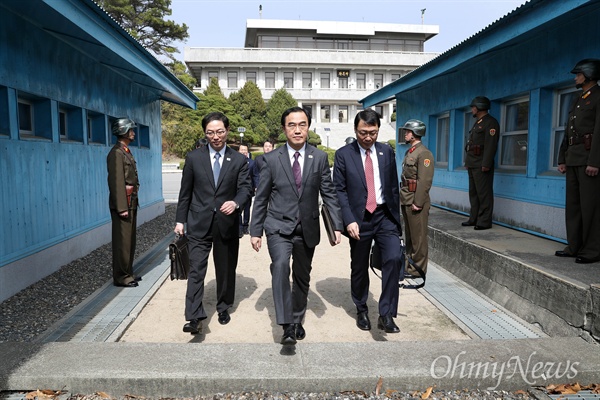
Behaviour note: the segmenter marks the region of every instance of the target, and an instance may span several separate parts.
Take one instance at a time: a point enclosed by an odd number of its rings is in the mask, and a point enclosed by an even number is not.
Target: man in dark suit
[[[342,225],[339,205],[336,197],[326,153],[306,143],[311,119],[310,114],[303,108],[295,107],[284,111],[281,120],[282,126],[287,138],[287,144],[265,155],[258,188],[255,197],[250,229],[252,247],[258,252],[261,248],[263,232],[266,234],[268,248],[271,259],[272,288],[276,314],[276,322],[283,327],[284,332],[281,341],[282,345],[291,345],[304,338],[306,333],[302,324],[306,310],[312,260],[315,249],[320,240],[319,207],[319,193],[325,205],[330,209],[336,236],[334,244],[340,243]],[[290,257],[293,257],[292,272],[293,283],[290,287]]]
[[[273,149],[273,144],[269,141],[265,141],[263,145],[263,154],[260,155],[255,158],[254,163],[254,172],[253,174],[255,178],[255,184],[257,188],[260,181],[260,170],[262,166],[264,157],[264,155],[272,151]]]
[[[251,198],[251,186],[246,158],[226,145],[226,141],[229,130],[229,119],[217,111],[204,116],[202,126],[208,141],[208,146],[203,146],[188,153],[183,171],[176,215],[175,234],[184,235],[184,224],[187,223],[187,232],[190,248],[190,271],[188,277],[185,310],[185,317],[188,322],[183,327],[183,332],[199,333],[201,321],[207,317],[203,304],[204,280],[207,270],[209,252],[214,244],[213,258],[216,272],[218,322],[226,325],[230,320],[229,310],[234,302],[236,270],[238,258],[239,242],[238,232],[240,211]]]
[[[351,253],[351,296],[357,308],[357,326],[362,330],[371,330],[371,325],[368,315],[367,301],[369,293],[369,256],[373,240],[380,247],[382,262],[382,291],[379,301],[379,312],[378,327],[388,333],[396,333],[400,330],[393,320],[396,316],[399,296],[399,281],[402,264],[402,253],[400,240],[401,228],[399,205],[399,183],[394,151],[391,147],[376,142],[380,125],[379,115],[370,108],[358,113],[354,121],[356,140],[336,151],[334,167],[334,180],[341,208],[345,235],[349,237]]]

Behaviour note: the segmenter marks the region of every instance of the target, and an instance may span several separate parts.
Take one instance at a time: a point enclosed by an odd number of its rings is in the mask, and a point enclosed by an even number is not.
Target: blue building
[[[106,163],[106,156],[116,139],[110,134],[110,123],[116,118],[128,116],[139,124],[135,143],[130,146],[136,158],[141,182],[139,224],[164,213],[161,171],[161,99],[195,109],[197,97],[92,0],[1,0],[0,5],[0,218],[1,223],[0,256],[0,302],[61,267],[111,240]]]
[[[427,135],[422,140],[434,153],[436,171],[431,195],[433,204],[461,212],[469,211],[467,171],[464,167],[465,146],[469,131],[474,122],[469,105],[472,98],[479,95],[487,96],[493,102],[489,113],[497,118],[501,127],[499,146],[496,157],[494,221],[561,240],[566,238],[564,215],[565,193],[565,179],[557,170],[557,154],[563,135],[570,102],[577,93],[570,71],[579,59],[600,57],[600,3],[596,0],[531,0],[478,33],[407,75],[361,100],[366,108],[393,98],[396,102],[398,128],[409,118],[419,119],[427,123]],[[402,161],[405,151],[399,146],[397,153],[398,163]],[[399,144],[404,137],[398,136]]]

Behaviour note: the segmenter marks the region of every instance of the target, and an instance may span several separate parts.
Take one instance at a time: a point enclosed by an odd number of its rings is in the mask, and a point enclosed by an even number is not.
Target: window
[[[53,127],[52,118],[52,100],[43,98],[27,93],[19,92],[17,96],[17,105],[19,134],[25,137],[31,137],[42,138],[52,140],[53,136],[52,127]]]
[[[328,105],[325,105],[321,106],[321,122],[330,122],[330,106]]]
[[[0,85],[0,137],[8,137],[10,134],[9,109],[8,105],[9,103],[9,92],[7,87]]]
[[[257,73],[254,71],[249,71],[247,72],[246,73],[246,81],[248,82],[252,82],[256,84],[256,79]]]
[[[348,121],[348,106],[344,105],[340,105],[339,108],[339,116],[338,116],[340,124],[341,123],[347,123]]]
[[[449,147],[450,121],[449,114],[445,114],[437,118],[436,135],[436,164],[448,164]]]
[[[83,131],[84,126],[83,121],[83,109],[62,103],[59,103],[58,109],[59,113],[59,133],[60,141],[78,142],[83,143],[84,140]]]
[[[322,89],[329,89],[330,87],[330,73],[326,73],[322,72],[320,76],[321,76],[321,85],[320,85]]]
[[[307,89],[313,88],[312,87],[312,73],[310,72],[303,72],[302,75],[302,88]]]
[[[556,98],[557,103],[554,115],[554,119],[552,137],[551,167],[558,167],[558,155],[561,144],[562,143],[567,124],[570,107],[572,103],[576,98],[579,92],[578,90],[569,88],[558,92]]]
[[[231,89],[235,89],[238,88],[238,75],[237,71],[228,71],[227,73],[227,77],[228,83],[227,87]]]
[[[342,89],[347,89],[348,87],[348,78],[346,77],[339,77],[338,80],[339,88]]]
[[[102,144],[106,144],[106,119],[104,115],[91,111],[87,111],[87,125],[88,143]]]
[[[464,135],[462,147],[464,149],[466,146],[470,137],[470,131],[475,122],[476,122],[471,111],[469,110],[464,113]],[[463,162],[463,166],[465,159],[466,155],[466,151],[462,151]]]
[[[270,89],[276,88],[275,87],[275,72],[265,72],[265,88]]]
[[[401,75],[402,74],[392,73],[391,76],[391,81],[393,82],[399,79],[400,79]]]
[[[366,89],[366,74],[364,73],[357,73],[356,75],[356,79],[357,89]]]
[[[208,85],[210,85],[213,78],[215,79],[218,84],[219,75],[218,71],[209,71],[208,74]]]
[[[18,111],[19,129],[20,133],[33,135],[33,128],[34,124],[33,115],[33,104],[28,101],[23,99],[19,99],[18,104]]]
[[[383,87],[383,74],[379,73],[375,73],[374,76],[374,83],[375,89],[379,89],[379,88]]]
[[[285,72],[283,73],[284,79],[284,88],[285,88],[289,89],[294,88],[294,73],[292,72]]]
[[[150,148],[150,140],[149,127],[145,125],[140,124],[138,130],[138,139],[141,148]]]
[[[501,152],[499,157],[501,166],[508,167],[525,167],[527,163],[528,135],[529,105],[529,99],[519,99],[505,104],[504,112],[503,127],[500,138],[500,148]]]

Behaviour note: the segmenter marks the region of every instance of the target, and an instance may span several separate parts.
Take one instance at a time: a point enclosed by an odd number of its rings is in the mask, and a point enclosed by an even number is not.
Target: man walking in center
[[[320,243],[319,204],[319,194],[330,211],[336,233],[336,239],[334,245],[340,243],[342,226],[339,206],[331,178],[331,174],[326,153],[307,143],[311,117],[308,111],[299,107],[294,107],[285,111],[281,118],[281,124],[287,138],[287,143],[264,156],[264,164],[261,169],[259,185],[255,196],[250,229],[252,247],[258,252],[261,248],[263,231],[266,235],[268,248],[271,259],[272,288],[276,315],[276,322],[283,327],[283,335],[280,342],[284,345],[292,345],[306,336],[306,332],[302,324],[306,313],[312,260],[316,246]],[[291,270],[293,282],[290,286],[290,256],[293,260]]]
[[[393,319],[397,314],[402,253],[400,238],[402,234],[399,205],[399,185],[394,151],[391,147],[377,142],[380,120],[379,115],[374,110],[368,109],[357,113],[354,122],[356,140],[335,151],[334,180],[342,212],[343,225],[350,242],[351,260],[351,295],[357,310],[357,327],[362,330],[371,330],[371,324],[368,316],[369,278],[369,255],[373,241],[380,247],[382,262],[382,291],[379,301],[379,311],[378,328],[388,333],[396,333],[400,331]]]
[[[477,120],[470,131],[470,137],[465,148],[466,152],[465,165],[468,169],[469,185],[470,215],[468,221],[463,222],[461,226],[474,226],[474,230],[483,230],[492,228],[492,221],[494,197],[493,192],[494,162],[499,136],[499,122],[487,112],[491,105],[490,100],[482,95],[474,98],[470,104],[473,117]]]
[[[229,309],[234,305],[236,270],[238,260],[239,244],[238,232],[240,211],[251,198],[251,186],[246,159],[243,155],[225,145],[229,131],[229,119],[221,112],[213,112],[205,116],[201,122],[209,146],[203,146],[188,153],[183,171],[176,215],[175,234],[184,235],[184,224],[187,223],[187,234],[189,242],[190,271],[188,276],[185,306],[185,317],[188,322],[183,326],[183,331],[194,334],[199,332],[202,320],[208,318],[203,303],[204,289],[204,281],[207,270],[209,253],[214,244],[213,255],[216,277],[218,322],[225,326],[230,320]]]

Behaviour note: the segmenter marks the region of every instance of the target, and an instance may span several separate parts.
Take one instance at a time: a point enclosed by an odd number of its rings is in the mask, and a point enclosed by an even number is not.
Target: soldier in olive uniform
[[[409,119],[402,128],[404,135],[405,142],[411,146],[406,152],[402,166],[400,198],[402,214],[404,221],[406,244],[406,253],[421,270],[426,273],[428,261],[428,219],[430,207],[430,201],[429,192],[432,185],[434,172],[433,157],[431,151],[422,144],[421,139],[426,133],[426,126],[421,120]],[[415,277],[421,276],[409,262],[407,265],[406,274]]]
[[[135,138],[135,129],[137,125],[127,117],[116,120],[112,125],[112,133],[119,138],[107,156],[109,196],[109,204],[112,222],[113,275],[114,286],[136,287],[141,277],[135,277],[133,273],[133,264],[136,242],[136,231],[138,200],[137,196],[139,184],[135,160],[128,146]]]
[[[491,229],[492,225],[493,204],[494,200],[493,191],[494,159],[497,149],[499,134],[499,122],[488,113],[490,106],[490,101],[487,97],[479,96],[473,99],[470,105],[473,117],[478,119],[470,131],[470,136],[465,149],[466,153],[465,165],[468,169],[470,210],[469,220],[461,224],[465,226],[474,226],[475,230]]]
[[[565,211],[567,238],[568,245],[563,251],[556,251],[555,255],[561,257],[576,257],[575,262],[584,264],[600,261],[600,191],[600,179],[598,175],[600,166],[600,89],[597,84],[600,74],[600,59],[584,59],[576,64],[571,73],[576,74],[575,79],[576,87],[582,89],[582,93],[575,100],[571,107],[565,133],[564,139],[559,151],[558,164],[558,171],[566,175],[566,207]]]

